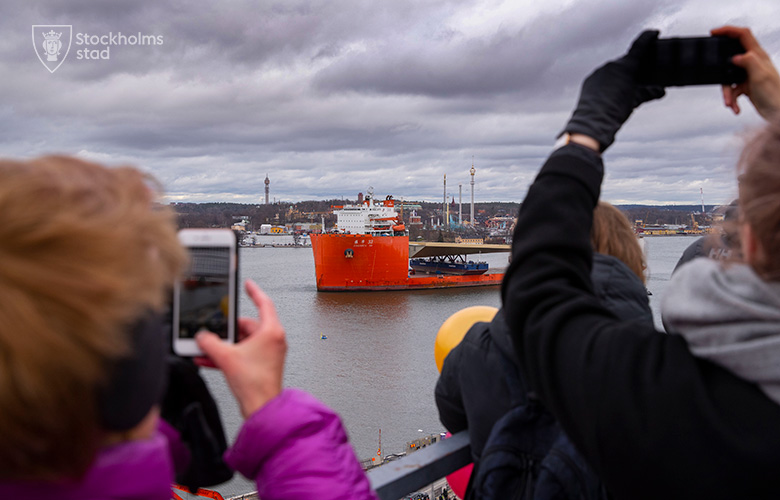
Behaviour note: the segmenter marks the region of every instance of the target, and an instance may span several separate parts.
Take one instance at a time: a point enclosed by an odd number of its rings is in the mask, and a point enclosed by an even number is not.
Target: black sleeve
[[[450,351],[443,364],[441,373],[435,388],[435,398],[440,420],[447,430],[454,434],[468,428],[468,422],[463,400],[458,370],[461,364],[461,354],[463,347],[462,343]]]
[[[681,336],[661,334],[648,325],[621,321],[606,312],[593,294],[589,276],[592,257],[589,233],[603,173],[601,159],[596,153],[574,144],[556,150],[544,165],[523,202],[514,234],[512,261],[502,286],[503,305],[513,342],[530,385],[617,498],[721,498],[751,488],[754,493],[767,486],[777,451],[769,447],[780,445],[780,410],[753,385],[739,379],[720,367],[693,357]],[[776,478],[772,486],[780,487]]]

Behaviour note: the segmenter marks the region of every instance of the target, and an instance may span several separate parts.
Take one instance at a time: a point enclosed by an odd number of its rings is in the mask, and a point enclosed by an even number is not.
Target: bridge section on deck
[[[511,245],[493,244],[479,244],[457,243],[433,242],[409,242],[409,258],[439,257],[453,255],[463,255],[511,252]]]

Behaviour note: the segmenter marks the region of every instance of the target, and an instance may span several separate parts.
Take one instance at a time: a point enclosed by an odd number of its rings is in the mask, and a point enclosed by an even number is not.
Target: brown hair
[[[625,263],[634,274],[645,284],[645,278],[644,272],[645,266],[643,253],[636,236],[627,217],[618,209],[607,202],[600,201],[594,211],[593,223],[591,231],[591,242],[596,252],[613,256]]]
[[[780,123],[774,122],[764,127],[748,141],[742,152],[739,163],[739,197],[741,221],[748,223],[762,250],[757,256],[757,260],[752,263],[754,269],[763,279],[773,281],[780,280]]]
[[[0,159],[0,337],[0,478],[29,479],[50,479],[79,476],[87,470],[101,440],[95,401],[108,364],[127,350],[126,330],[148,308],[160,309],[184,259],[184,251],[178,243],[174,213],[156,203],[158,192],[150,178],[131,167],[109,168],[70,157],[48,156],[26,162]]]

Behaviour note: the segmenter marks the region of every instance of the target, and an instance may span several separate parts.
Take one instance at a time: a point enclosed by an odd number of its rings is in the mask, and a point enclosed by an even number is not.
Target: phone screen
[[[227,247],[196,247],[189,247],[191,258],[190,267],[181,283],[179,299],[179,321],[178,338],[183,339],[192,339],[200,330],[209,330],[224,339],[228,338],[230,294],[231,249]]]

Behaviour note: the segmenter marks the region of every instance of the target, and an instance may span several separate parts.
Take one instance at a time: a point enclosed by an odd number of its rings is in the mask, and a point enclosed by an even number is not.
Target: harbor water
[[[400,292],[374,292],[318,293],[315,286],[312,248],[241,248],[240,253],[240,277],[253,279],[271,296],[287,332],[288,350],[285,372],[285,386],[302,388],[332,407],[341,415],[359,459],[376,455],[381,430],[382,454],[402,452],[406,442],[421,436],[444,431],[438,419],[433,393],[438,374],[434,360],[433,347],[438,328],[452,314],[471,305],[500,306],[500,287]],[[644,245],[648,263],[648,288],[656,324],[660,327],[659,304],[676,263],[685,248],[697,238],[692,236],[644,237]],[[219,371],[204,369],[204,375],[220,407],[229,442],[233,440],[242,422],[238,408]],[[254,484],[237,476],[234,480],[215,489],[227,497],[255,490]],[[254,308],[242,289],[239,307],[241,316],[255,315]],[[508,254],[485,255],[492,269],[506,266]]]

